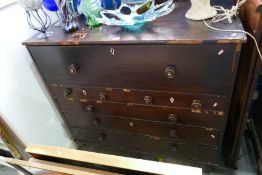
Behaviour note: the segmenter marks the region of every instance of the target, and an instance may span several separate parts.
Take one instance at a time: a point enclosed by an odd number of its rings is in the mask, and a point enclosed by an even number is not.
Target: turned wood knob
[[[177,137],[177,133],[176,130],[170,130],[169,135],[172,137]]]
[[[177,115],[175,114],[169,114],[168,119],[169,122],[172,123],[176,124],[178,119],[177,120]]]
[[[70,75],[76,75],[77,72],[79,67],[77,67],[79,66],[75,64],[71,64],[68,68],[68,71]]]
[[[101,123],[100,119],[94,119],[93,121],[93,125],[96,126],[97,126]]]
[[[63,96],[66,97],[67,97],[71,95],[72,91],[72,90],[68,88],[63,91]]]
[[[101,133],[98,138],[101,142],[102,141],[106,139],[106,135],[103,133]]]
[[[176,74],[176,70],[174,66],[167,66],[165,69],[164,75],[165,73],[165,77],[170,79],[174,78]]]
[[[94,109],[95,108],[91,105],[87,105],[85,108],[86,111],[88,112],[92,112]]]
[[[191,108],[196,109],[201,109],[202,107],[201,101],[199,100],[193,100],[192,103]]]
[[[99,100],[104,101],[106,100],[106,95],[104,93],[100,93],[99,96]]]
[[[152,103],[152,97],[148,96],[145,96],[144,99],[144,103],[147,105],[151,105]]]
[[[174,153],[178,152],[177,151],[177,146],[174,144],[172,144],[171,147],[171,151]]]

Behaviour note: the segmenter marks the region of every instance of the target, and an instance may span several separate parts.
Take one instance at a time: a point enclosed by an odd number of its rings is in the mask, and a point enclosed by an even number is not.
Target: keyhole
[[[110,48],[110,51],[113,56],[115,53],[115,52],[113,48]]]
[[[134,124],[135,123],[131,122],[129,123],[132,128],[134,125]]]
[[[85,97],[87,94],[86,90],[83,90],[82,92],[84,95]]]

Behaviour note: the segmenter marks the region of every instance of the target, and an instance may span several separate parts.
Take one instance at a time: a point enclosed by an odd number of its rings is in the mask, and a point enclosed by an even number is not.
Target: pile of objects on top
[[[141,28],[146,22],[155,20],[156,18],[160,17],[169,13],[174,9],[175,5],[172,0],[19,0],[20,4],[27,10],[37,10],[37,7],[29,6],[29,1],[34,1],[35,6],[37,6],[35,2],[38,1],[38,6],[42,7],[42,4],[49,11],[57,12],[59,16],[62,29],[66,32],[73,32],[79,29],[79,23],[78,18],[81,14],[85,17],[86,21],[86,25],[92,28],[100,26],[102,24],[111,25],[122,26],[130,30],[135,30]]]

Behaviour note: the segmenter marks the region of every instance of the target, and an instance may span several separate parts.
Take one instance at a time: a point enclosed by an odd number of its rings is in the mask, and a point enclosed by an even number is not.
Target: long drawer
[[[201,113],[195,113],[190,110],[192,109],[176,109],[172,108],[151,106],[135,105],[127,105],[118,103],[104,102],[101,103],[96,101],[89,101],[81,102],[77,100],[64,100],[60,101],[58,100],[60,107],[63,112],[80,115],[81,116],[86,116],[90,114],[100,114],[104,115],[115,116],[132,119],[138,119],[148,121],[155,121],[174,124],[174,123],[179,124],[197,126],[211,128],[215,128],[219,129],[224,119],[224,113],[213,111],[204,111]]]
[[[74,127],[83,128],[96,128],[114,130],[118,130],[126,132],[157,137],[169,139],[181,140],[189,142],[193,142],[198,143],[209,145],[217,145],[219,140],[219,130],[212,128],[204,128],[188,126],[175,124],[170,124],[155,122],[144,121],[138,120],[113,117],[99,115],[80,116],[76,115],[64,114],[70,126]]]
[[[49,86],[50,87],[55,97],[62,101],[68,99],[85,99],[99,101],[104,102],[104,101],[124,103],[131,104],[129,103],[139,104],[143,104],[149,106],[151,105],[175,107],[180,108],[195,108],[209,110],[220,111],[224,111],[226,106],[226,101],[224,96],[206,95],[193,94],[183,93],[167,92],[153,91],[147,90],[147,91],[127,89],[119,89],[96,87],[92,87],[84,86],[82,87],[66,86],[54,84]]]
[[[189,144],[171,141],[167,141],[156,138],[151,137],[137,136],[125,134],[119,132],[115,132],[102,130],[92,129],[88,129],[72,128],[74,134],[76,139],[76,142],[80,144],[81,146],[85,147],[85,142],[92,144],[96,147],[103,146],[104,148],[100,151],[104,153],[111,153],[110,150],[113,149],[120,149],[128,151],[128,150],[132,151],[143,152],[147,154],[155,155],[157,157],[162,155],[174,158],[180,158],[198,161],[207,162],[217,163],[217,158],[216,156],[218,152],[216,148],[200,146],[195,144]],[[121,151],[115,151],[114,154],[122,155]],[[94,147],[93,151],[97,150]]]
[[[204,44],[202,45],[120,45],[88,46],[58,46],[30,47],[28,48],[36,64],[47,83],[52,84],[54,83],[72,85],[83,85],[104,87],[117,88],[121,87],[132,89],[147,89],[167,91],[185,92],[206,94],[227,95],[228,83],[231,77],[231,68],[233,64],[233,59],[235,44]]]

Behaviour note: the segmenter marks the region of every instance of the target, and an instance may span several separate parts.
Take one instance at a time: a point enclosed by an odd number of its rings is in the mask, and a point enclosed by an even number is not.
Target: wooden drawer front
[[[172,108],[162,107],[148,106],[136,105],[128,106],[123,104],[106,102],[100,103],[95,102],[97,101],[93,101],[79,102],[78,100],[74,101],[62,100],[59,104],[62,111],[67,113],[76,114],[83,116],[91,114],[98,114],[128,118],[138,119],[148,121],[156,121],[173,124],[175,123],[179,124],[197,126],[220,129],[222,122],[224,118],[224,113],[219,113],[212,111],[203,111],[201,114],[197,113],[192,113],[190,109],[179,109],[179,110]]]
[[[130,157],[142,159],[152,160],[156,161],[156,157],[152,155],[147,154],[142,152],[131,150],[122,149],[106,145],[104,145],[92,143],[80,141],[78,141],[74,142],[78,145],[78,150],[81,150],[95,152],[107,154],[110,154],[120,156]]]
[[[34,60],[45,80],[50,84],[85,85],[89,86],[108,87],[118,88],[121,87],[132,89],[147,89],[169,91],[199,93],[208,94],[227,95],[228,83],[231,77],[231,68],[233,63],[233,59],[235,44],[204,44],[202,45],[122,45],[86,46],[46,46],[42,47],[36,46],[29,46],[28,48]]]
[[[93,87],[76,87],[59,85],[53,84],[54,85],[50,85],[51,90],[55,97],[61,100],[72,99],[89,99],[97,101],[102,101],[100,102],[109,101],[123,103],[124,103],[124,99],[123,97],[124,95],[122,90],[118,89],[107,88]]]
[[[157,156],[164,155],[175,158],[181,158],[200,161],[207,162],[211,162],[216,160],[217,149],[209,147],[200,146],[200,145],[181,143],[173,141],[168,141],[156,139],[156,138],[140,136],[128,135],[118,132],[106,131],[104,130],[88,129],[72,128],[75,137],[77,141],[83,142],[87,142],[91,143],[105,146],[109,148],[111,147],[120,149],[125,150],[129,150],[147,153],[149,154],[153,154]]]
[[[224,111],[226,104],[225,99],[226,98],[221,96],[201,95],[177,93],[159,92],[151,91],[131,90],[125,93],[127,103],[134,103],[148,105],[170,106],[171,107],[190,108],[194,108],[194,104],[195,102],[199,103],[200,107],[200,109],[211,110],[220,111]]]
[[[89,128],[91,127],[96,128],[116,130],[122,130],[120,131],[130,132],[138,134],[153,136],[170,139],[183,140],[191,142],[195,142],[210,145],[217,145],[219,138],[219,130],[211,128],[206,128],[196,127],[181,125],[173,124],[169,124],[157,122],[141,121],[142,120],[127,119],[115,117],[101,116],[96,115],[82,116],[65,114],[69,124],[73,127],[85,128]]]

